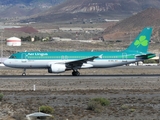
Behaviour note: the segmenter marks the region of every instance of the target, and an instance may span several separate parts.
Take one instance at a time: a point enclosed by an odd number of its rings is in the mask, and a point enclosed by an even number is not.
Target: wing
[[[81,59],[73,61],[67,62],[65,63],[67,68],[73,69],[76,68],[81,68],[81,67],[83,64],[89,62],[87,61],[92,61],[97,58],[102,58],[102,55],[98,56],[95,56],[83,59]]]

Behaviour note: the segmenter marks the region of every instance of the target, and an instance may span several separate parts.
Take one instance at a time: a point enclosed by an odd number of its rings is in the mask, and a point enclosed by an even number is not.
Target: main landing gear
[[[73,70],[72,75],[73,76],[80,76],[80,72],[76,70]]]
[[[22,76],[26,76],[26,69],[24,67],[24,70],[22,74]]]

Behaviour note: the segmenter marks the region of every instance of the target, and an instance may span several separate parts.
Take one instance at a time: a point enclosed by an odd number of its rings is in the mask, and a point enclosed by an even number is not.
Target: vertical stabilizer
[[[129,51],[137,51],[145,53],[148,51],[148,47],[151,39],[152,29],[151,27],[148,27],[144,28],[134,40],[126,50]]]

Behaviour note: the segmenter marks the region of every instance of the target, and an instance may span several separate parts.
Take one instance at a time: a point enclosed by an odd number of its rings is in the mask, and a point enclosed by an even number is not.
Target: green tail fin
[[[136,38],[126,50],[129,51],[137,51],[146,53],[148,50],[148,46],[150,42],[152,32],[152,28],[151,27],[147,27],[145,28],[144,28]]]

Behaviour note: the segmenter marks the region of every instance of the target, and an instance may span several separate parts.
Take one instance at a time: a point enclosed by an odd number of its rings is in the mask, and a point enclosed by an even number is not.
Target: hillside
[[[148,8],[150,9],[147,9],[139,13],[132,16],[121,21],[114,25],[107,28],[104,33],[104,38],[107,39],[118,39],[118,37],[121,38],[125,38],[125,36],[129,35],[131,33],[137,34],[140,30],[147,26],[150,26],[154,28],[153,35],[154,36],[158,37],[157,31],[159,30],[160,22],[160,9],[152,8]]]
[[[130,1],[122,0],[73,0],[67,0],[67,1],[50,9],[46,12],[38,16],[35,16],[30,19],[27,19],[26,21],[39,22],[45,22],[62,21],[66,21],[76,19],[80,21],[84,19],[103,18],[122,18],[125,16],[130,16],[138,12],[151,7],[154,8],[160,8],[160,0],[145,0],[145,2],[142,0],[128,0]],[[25,20],[23,21],[24,22],[25,22]]]
[[[5,0],[0,0],[0,4],[3,5],[15,5],[19,4],[30,5],[45,4],[43,3],[48,4],[52,4],[50,5],[58,4],[63,1],[65,0],[7,0],[3,1]]]
[[[132,13],[145,9],[149,7],[159,8],[160,2],[160,0],[155,0],[149,1],[151,0],[145,0],[145,2],[142,0],[128,0],[130,1],[122,0],[79,0],[67,0],[67,1],[63,3],[58,6],[53,8],[54,12],[59,13],[65,13],[63,12],[71,13],[88,12],[95,12],[99,13],[104,12],[115,12],[119,13],[123,12],[128,13]]]
[[[15,17],[24,17],[29,16],[43,12],[56,5],[59,4],[65,0],[13,0],[15,1],[11,0],[0,0],[0,15],[2,20],[5,19],[5,20],[9,18],[14,18],[18,19]]]

